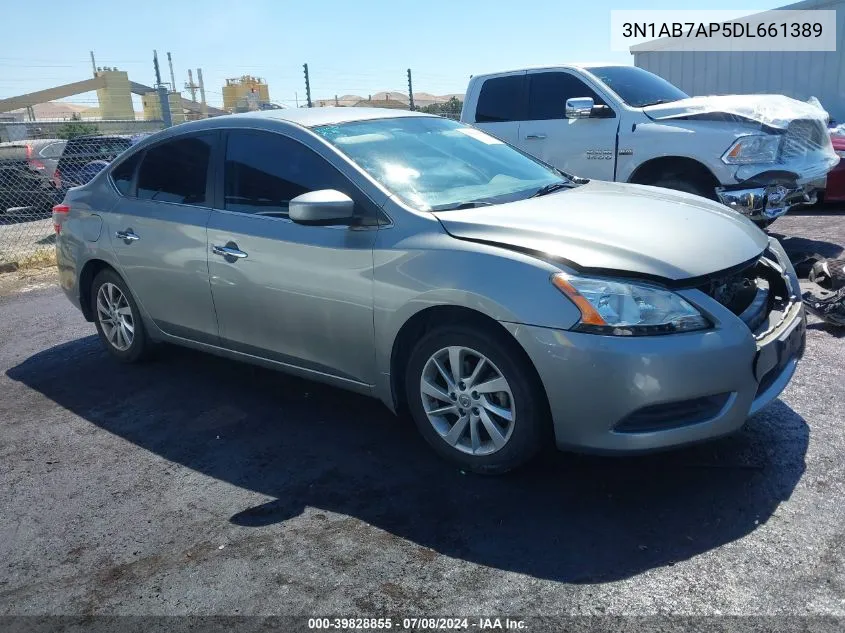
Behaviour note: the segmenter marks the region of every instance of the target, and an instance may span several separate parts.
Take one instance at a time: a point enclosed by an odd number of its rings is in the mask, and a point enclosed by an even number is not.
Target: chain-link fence
[[[0,270],[50,262],[54,256],[55,236],[52,223],[52,206],[61,202],[69,188],[86,183],[119,154],[150,132],[149,122],[127,121],[116,127],[112,121],[107,133],[101,131],[96,122],[71,121],[48,129],[40,125],[36,132],[28,135],[38,137],[0,143]]]

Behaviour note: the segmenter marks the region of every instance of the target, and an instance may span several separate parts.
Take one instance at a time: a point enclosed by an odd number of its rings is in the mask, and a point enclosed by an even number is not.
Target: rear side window
[[[143,152],[139,152],[126,160],[112,170],[111,175],[112,180],[115,186],[122,195],[126,196],[131,195],[131,185],[139,162]]]
[[[233,131],[228,134],[224,172],[224,208],[231,211],[282,217],[287,217],[289,201],[297,196],[310,191],[325,189],[340,190],[355,199],[356,195],[351,193],[348,180],[319,155],[299,142],[279,134],[253,131]]]
[[[137,198],[174,203],[200,205],[205,204],[209,162],[214,135],[207,134],[179,138],[156,145],[146,151],[138,173]]]
[[[39,155],[43,158],[51,159],[55,159],[60,157],[65,146],[65,142],[57,142],[55,143],[51,143],[47,145],[40,150]]]
[[[529,101],[528,120],[538,120],[561,119],[565,118],[565,103],[568,98],[589,97],[593,98],[595,105],[605,105],[604,101],[593,90],[577,77],[566,72],[544,72],[530,74],[528,78],[529,84]]]
[[[513,75],[502,77],[492,78],[484,81],[479,97],[475,118],[475,122],[503,122],[524,120],[525,116],[524,100],[524,75]]]

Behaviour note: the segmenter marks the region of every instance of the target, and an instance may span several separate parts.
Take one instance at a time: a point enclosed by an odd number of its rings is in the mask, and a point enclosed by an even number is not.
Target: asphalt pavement
[[[635,458],[605,458],[553,453],[527,468],[503,477],[473,477],[439,460],[406,420],[395,418],[376,401],[303,380],[187,350],[164,347],[148,365],[122,366],[109,359],[94,337],[94,329],[49,280],[21,284],[0,298],[0,614],[305,614],[309,615],[658,614],[845,615],[845,336],[811,319],[805,358],[785,394],[732,437],[678,451]],[[845,215],[828,209],[780,219],[772,228],[796,248],[836,255],[845,243]]]

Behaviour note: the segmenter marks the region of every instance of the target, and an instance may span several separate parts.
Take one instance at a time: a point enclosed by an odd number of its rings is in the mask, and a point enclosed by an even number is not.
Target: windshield
[[[314,131],[330,142],[390,191],[400,197],[406,204],[420,210],[444,210],[505,202],[526,198],[553,184],[570,185],[557,172],[493,137],[471,127],[446,119],[431,117],[399,117],[316,127]]]
[[[589,67],[587,70],[607,85],[627,104],[633,107],[642,107],[675,101],[688,98],[688,95],[672,84],[660,77],[654,74],[637,67],[628,66]]]

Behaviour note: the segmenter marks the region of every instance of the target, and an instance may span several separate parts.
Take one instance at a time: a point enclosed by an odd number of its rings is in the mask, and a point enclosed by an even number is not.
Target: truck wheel
[[[704,183],[675,176],[664,176],[659,178],[654,182],[649,184],[653,186],[666,188],[696,195],[712,200],[717,200],[715,189]]]

